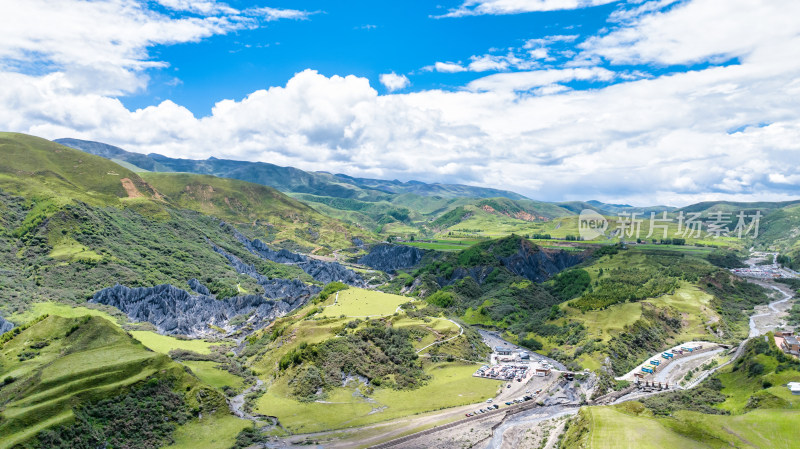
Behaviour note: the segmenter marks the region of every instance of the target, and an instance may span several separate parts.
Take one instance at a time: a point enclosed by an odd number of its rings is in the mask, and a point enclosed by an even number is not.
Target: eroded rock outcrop
[[[278,263],[296,265],[316,280],[323,283],[327,283],[337,281],[356,287],[365,287],[367,283],[360,275],[336,262],[328,262],[315,259],[304,255],[293,253],[285,249],[276,251],[268,247],[265,243],[258,239],[251,240],[246,237],[234,229],[232,229],[235,237],[252,253],[262,258]],[[222,226],[227,226],[224,222]]]
[[[402,268],[410,268],[415,266],[420,263],[424,254],[422,250],[411,246],[383,244],[372,247],[369,253],[358,260],[358,263],[375,269],[390,273]]]
[[[197,279],[191,279],[187,282],[190,287],[194,291],[199,294],[210,296],[211,294],[210,290]]]
[[[585,256],[581,253],[571,252],[560,250],[545,249],[536,247],[530,248],[522,246],[518,252],[508,257],[500,259],[503,265],[513,273],[526,278],[532,281],[541,282],[546,280],[558,273],[583,261]]]
[[[237,257],[229,253],[214,244],[213,246],[214,251],[224,256],[229,262],[239,273],[247,275],[256,280],[264,289],[264,296],[272,299],[285,298],[296,298],[303,297],[307,298],[317,294],[321,291],[320,287],[306,284],[298,279],[283,279],[277,278],[271,279],[259,273],[253,265],[246,264]]]
[[[221,300],[205,295],[193,295],[168,283],[153,287],[131,288],[120,285],[104,289],[96,293],[90,302],[113,306],[124,312],[132,321],[144,321],[152,323],[161,333],[197,337],[212,333],[211,325],[230,331],[249,326],[255,329],[263,328],[275,319],[288,313],[305,303],[307,297],[289,298],[278,300],[267,299],[260,295],[239,296]],[[238,317],[236,325],[231,324],[231,319]]]
[[[14,328],[15,326],[14,324],[6,320],[2,317],[0,317],[0,334],[7,332]]]

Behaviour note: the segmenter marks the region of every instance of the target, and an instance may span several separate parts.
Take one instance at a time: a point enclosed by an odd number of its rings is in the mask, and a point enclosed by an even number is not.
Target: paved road
[[[666,365],[664,369],[656,372],[653,380],[656,382],[669,382],[669,375],[673,370],[679,369],[687,363],[700,359],[708,358],[709,360],[724,350],[721,348],[716,350],[694,354],[677,359]],[[672,383],[677,383],[678,379],[673,379]]]

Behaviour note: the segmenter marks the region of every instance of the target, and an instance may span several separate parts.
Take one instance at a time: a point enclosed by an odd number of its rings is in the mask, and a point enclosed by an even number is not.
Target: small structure
[[[519,354],[520,360],[526,361],[530,360],[530,354],[526,352],[522,351],[524,352],[520,352],[520,356]]]
[[[787,384],[787,385],[789,389],[793,395],[800,395],[800,382],[791,382]]]
[[[548,376],[551,374],[551,368],[539,367],[535,369],[535,375],[539,377],[543,377]]]
[[[782,348],[781,348],[784,352],[795,355],[800,355],[800,341],[798,341],[797,337],[793,335],[787,335],[783,337]]]
[[[512,349],[499,346],[495,348],[495,352],[500,356],[511,356],[513,352]]]

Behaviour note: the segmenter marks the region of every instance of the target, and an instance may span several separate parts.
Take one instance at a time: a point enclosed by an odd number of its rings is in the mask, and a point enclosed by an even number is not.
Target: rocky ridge
[[[230,227],[234,235],[251,253],[264,259],[278,263],[296,265],[316,280],[323,283],[338,281],[356,287],[366,287],[367,283],[360,275],[336,262],[328,262],[315,259],[304,255],[293,253],[285,249],[276,251],[268,247],[265,243],[258,239],[251,240],[225,223],[221,225]]]
[[[380,244],[372,247],[369,253],[358,260],[358,263],[375,269],[390,273],[403,268],[411,268],[420,263],[425,252],[413,246]]]
[[[2,317],[0,317],[0,334],[7,332],[14,328],[15,326],[14,324],[6,320]]]
[[[269,300],[260,295],[237,296],[220,301],[209,295],[193,295],[172,285],[164,284],[153,287],[133,288],[117,285],[101,290],[94,295],[90,302],[114,306],[123,312],[133,321],[144,321],[152,323],[160,333],[172,335],[184,335],[192,337],[201,337],[215,332],[210,326],[215,326],[230,332],[247,327],[254,329],[261,329],[277,318],[284,315],[305,303],[306,297],[280,300]],[[238,317],[237,324],[232,324],[231,320]]]

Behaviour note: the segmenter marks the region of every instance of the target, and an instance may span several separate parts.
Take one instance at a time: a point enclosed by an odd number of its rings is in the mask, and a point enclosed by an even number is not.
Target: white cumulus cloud
[[[401,74],[399,75],[393,72],[386,74],[380,74],[379,79],[380,83],[383,84],[386,89],[391,92],[402,89],[406,88],[410,85],[410,81],[405,75]]]
[[[578,9],[602,5],[616,2],[617,0],[467,0],[458,7],[439,17],[458,17],[478,15],[500,15],[515,14],[531,12],[565,10]]]
[[[392,179],[469,183],[513,190],[544,200],[596,198],[613,202],[685,204],[708,199],[773,200],[796,198],[800,193],[800,24],[796,1],[695,0],[663,9],[634,3],[642,10],[585,42],[578,58],[587,63],[490,74],[457,89],[380,95],[366,78],[355,76],[324,76],[313,70],[301,70],[282,85],[256,90],[243,98],[218,100],[209,115],[199,116],[171,100],[133,111],[108,92],[125,92],[142,83],[146,67],[155,64],[146,51],[152,43],[188,42],[248,24],[247,20],[224,16],[166,17],[119,0],[101,6],[72,0],[57,2],[41,25],[22,13],[27,2],[43,4],[41,0],[29,0],[11,15],[23,24],[0,16],[0,106],[0,129],[30,133],[48,138],[73,137],[107,142],[134,151],[192,158],[216,157],[269,162],[302,168]],[[93,19],[104,18],[112,23],[98,27],[96,38],[84,30],[93,21],[65,23],[62,30],[49,30],[62,22],[60,3],[68,3]],[[108,79],[96,84],[87,68],[102,58],[68,46],[86,39],[88,48],[116,61]],[[684,70],[642,77],[616,69],[617,64],[640,64],[644,67],[709,62]],[[22,68],[32,51],[41,65],[35,71]],[[381,77],[384,87],[404,85],[407,81]],[[734,63],[716,67],[712,61],[733,57]],[[590,61],[605,60],[601,68]]]

